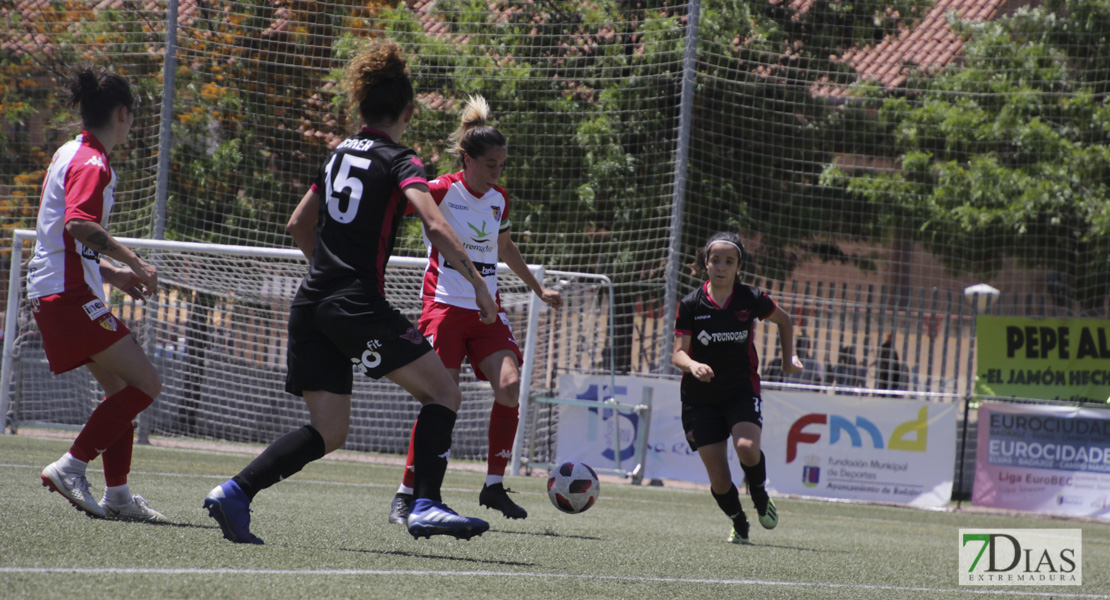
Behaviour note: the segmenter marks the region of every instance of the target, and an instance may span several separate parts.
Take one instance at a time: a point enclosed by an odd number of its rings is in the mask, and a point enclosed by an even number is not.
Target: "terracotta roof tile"
[[[876,81],[888,89],[904,83],[912,68],[933,73],[942,68],[963,50],[963,42],[947,23],[948,13],[955,12],[959,18],[974,21],[990,20],[998,15],[1007,0],[940,0],[915,27],[889,37],[878,44],[845,53],[839,60],[850,65],[860,74],[861,78]],[[816,92],[834,97],[844,95],[848,92],[845,87],[825,86]]]

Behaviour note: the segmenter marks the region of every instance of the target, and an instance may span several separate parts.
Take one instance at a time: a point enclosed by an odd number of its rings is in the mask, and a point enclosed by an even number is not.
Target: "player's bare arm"
[[[113,238],[99,223],[81,219],[71,219],[65,223],[66,232],[71,236],[86,246],[100,253],[129,267],[131,271],[140,281],[143,289],[139,290],[142,295],[148,297],[157,289],[157,269],[145,261],[130,249]]]
[[[320,195],[310,189],[298,204],[286,225],[286,229],[307,259],[311,260],[315,242],[315,233],[318,219]]]
[[[779,336],[780,348],[783,356],[790,356],[790,361],[783,361],[782,370],[784,373],[791,374],[799,373],[803,370],[804,366],[795,353],[794,348],[794,339],[792,319],[782,308],[776,306],[775,310],[765,319],[777,325]]]
[[[481,320],[485,324],[493,323],[499,311],[496,303],[489,292],[484,279],[473,264],[454,231],[446,221],[425,185],[416,184],[405,187],[404,192],[417,215],[421,219],[426,234],[431,241],[445,256],[450,264],[468,280],[474,287]]]
[[[675,345],[672,356],[672,363],[677,368],[685,372],[689,372],[696,378],[701,381],[706,382],[711,381],[715,374],[710,366],[693,360],[689,353],[691,344],[691,336],[687,335],[675,335]]]
[[[558,291],[544,288],[531,271],[513,240],[509,231],[498,234],[498,255],[524,283],[546,303],[557,309],[561,307],[562,301]]]

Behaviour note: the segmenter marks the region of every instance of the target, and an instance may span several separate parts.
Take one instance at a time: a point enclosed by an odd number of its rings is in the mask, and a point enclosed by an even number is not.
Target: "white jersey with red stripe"
[[[497,271],[498,253],[498,236],[509,230],[508,203],[506,191],[499,186],[494,186],[481,197],[468,187],[461,171],[440,177],[428,183],[429,189],[446,221],[452,226],[473,264],[482,275],[489,290],[499,304]],[[424,276],[423,299],[459,307],[478,310],[474,289],[465,277],[451,266],[425,233],[424,240],[428,253],[429,263]]]
[[[103,145],[92,135],[83,131],[77,138],[64,144],[55,154],[45,176],[36,227],[37,237],[34,254],[28,268],[28,298],[36,298],[89,288],[95,295],[104,300],[103,280],[99,268],[100,254],[86,246],[66,232],[65,223],[73,218],[96,222],[106,228],[109,214],[114,203],[114,190],[117,178]]]

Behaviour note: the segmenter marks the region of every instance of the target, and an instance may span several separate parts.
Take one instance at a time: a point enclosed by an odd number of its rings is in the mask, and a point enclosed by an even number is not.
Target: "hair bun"
[[[77,106],[84,100],[96,93],[100,89],[100,84],[96,73],[90,68],[87,67],[77,72],[75,76],[69,81],[69,87],[71,94],[71,102],[73,106]]]

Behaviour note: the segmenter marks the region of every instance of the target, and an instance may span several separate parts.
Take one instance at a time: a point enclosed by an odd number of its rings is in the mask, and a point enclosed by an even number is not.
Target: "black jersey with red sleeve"
[[[760,394],[760,380],[758,372],[758,356],[752,337],[756,319],[764,319],[772,314],[776,307],[771,298],[754,286],[736,283],[730,296],[723,306],[718,306],[709,294],[707,282],[679,302],[674,335],[691,335],[690,352],[691,358],[712,368],[714,376],[709,382],[702,382],[690,373],[684,373],[681,383],[682,402],[698,403],[711,402],[719,398],[722,391],[744,390],[754,396]]]
[[[330,296],[367,294],[384,296],[384,276],[387,262],[392,253],[400,223],[406,211],[407,201],[402,192],[406,187],[417,184],[427,184],[424,167],[414,151],[393,141],[385,133],[365,128],[361,132],[339,144],[318,172],[311,190],[321,195],[315,243],[308,273],[301,285],[293,304],[309,304]]]

